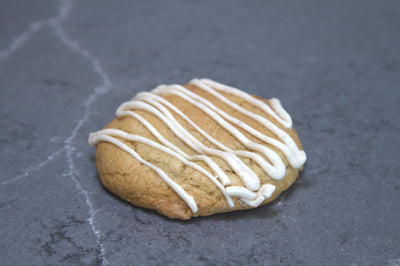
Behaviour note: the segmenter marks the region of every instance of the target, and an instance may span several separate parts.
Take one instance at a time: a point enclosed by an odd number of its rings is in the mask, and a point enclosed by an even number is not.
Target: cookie
[[[194,79],[184,86],[176,85],[161,85],[149,92],[141,92],[131,100],[120,105],[116,112],[116,117],[102,130],[89,134],[89,144],[96,147],[96,164],[101,181],[107,189],[136,206],[152,209],[170,218],[187,219],[219,213],[254,208],[272,201],[295,181],[306,160],[306,156],[294,127],[290,116],[281,105],[278,99],[265,100],[248,94],[238,89],[207,79]]]

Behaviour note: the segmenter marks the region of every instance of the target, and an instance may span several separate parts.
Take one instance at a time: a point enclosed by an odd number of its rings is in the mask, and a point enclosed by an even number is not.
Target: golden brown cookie
[[[117,117],[102,130],[90,134],[89,143],[96,147],[96,162],[100,178],[106,188],[134,205],[155,210],[171,218],[188,219],[192,217],[252,208],[263,205],[273,200],[294,182],[305,162],[306,157],[289,115],[283,108],[277,99],[264,100],[228,86],[206,79],[193,79],[187,86],[173,85],[161,85],[150,92],[141,92],[130,101],[122,104],[117,111]]]

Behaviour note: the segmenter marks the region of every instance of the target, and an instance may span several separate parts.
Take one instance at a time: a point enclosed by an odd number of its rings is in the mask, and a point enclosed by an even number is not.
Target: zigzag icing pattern
[[[238,157],[245,157],[255,161],[272,179],[279,180],[285,176],[286,166],[278,154],[273,150],[261,144],[250,140],[235,127],[238,127],[262,141],[274,147],[282,152],[293,169],[300,169],[307,159],[304,151],[299,149],[293,139],[286,132],[264,117],[249,111],[238,105],[224,96],[220,92],[234,95],[257,107],[272,117],[285,128],[292,128],[292,121],[290,115],[284,110],[278,99],[273,98],[269,100],[271,106],[238,89],[218,83],[208,79],[193,79],[190,83],[212,95],[230,107],[260,123],[276,135],[277,139],[269,137],[234,117],[228,114],[204,98],[179,85],[161,85],[149,92],[141,92],[131,100],[120,105],[116,112],[117,117],[131,116],[137,120],[152,133],[159,143],[139,135],[133,135],[117,129],[105,129],[89,134],[89,144],[93,146],[102,141],[112,143],[127,152],[139,161],[152,169],[185,201],[194,214],[199,209],[194,199],[178,184],[174,181],[161,169],[145,160],[131,148],[119,139],[143,143],[168,154],[179,160],[184,164],[200,172],[210,179],[224,195],[230,208],[235,206],[231,196],[239,197],[249,206],[256,207],[272,195],[275,189],[275,185],[269,184],[261,185],[258,176]],[[181,111],[161,96],[165,94],[174,94],[200,109],[226,130],[250,151],[232,150],[211,136],[197,125]],[[197,153],[196,155],[189,155],[162,136],[150,122],[134,111],[143,110],[156,116],[184,143]],[[225,161],[243,182],[243,186],[229,186],[231,181],[222,169],[208,156],[213,155]],[[171,110],[187,122],[199,133],[215,146],[215,148],[208,147],[197,139],[176,120],[174,116],[169,110]],[[193,161],[203,161],[213,172],[212,174]],[[262,153],[262,157],[255,152]]]

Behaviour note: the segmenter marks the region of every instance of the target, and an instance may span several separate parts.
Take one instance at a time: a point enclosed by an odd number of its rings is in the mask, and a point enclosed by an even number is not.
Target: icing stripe
[[[304,151],[300,151],[292,138],[287,133],[265,118],[261,116],[251,112],[236,104],[206,85],[210,83],[221,90],[226,91],[233,88],[208,80],[201,80],[194,79],[190,83],[208,92],[234,109],[259,122],[273,132],[279,139],[283,140],[287,147],[281,145],[277,140],[266,136],[258,131],[248,126],[241,121],[230,116],[223,111],[217,112],[223,115],[223,117],[239,126],[258,138],[280,149],[284,153],[292,167],[296,169],[300,168],[304,163],[306,159]],[[271,104],[278,113],[287,119],[286,124],[291,126],[292,122],[291,118],[281,105],[279,100],[273,98]],[[241,91],[236,90],[238,95],[242,94],[246,96],[245,99],[249,102],[248,96],[254,101],[252,103],[263,110],[268,110],[268,115],[272,111],[269,106],[265,103]],[[208,102],[207,104],[214,108],[215,106]],[[277,119],[277,115],[272,116]]]
[[[93,133],[92,133],[90,137],[91,141],[90,145],[96,145],[101,137],[105,135],[110,136],[114,136],[122,138],[129,141],[134,141],[143,143],[166,153],[172,156],[181,161],[186,165],[195,169],[208,177],[221,191],[224,195],[230,207],[233,207],[234,205],[232,200],[221,183],[219,183],[217,179],[200,166],[190,161],[185,159],[184,157],[170,149],[159,144],[151,140],[141,136],[129,134],[123,131],[115,129],[106,129]],[[129,153],[136,153],[135,151],[127,146],[129,149]]]
[[[284,177],[285,175],[286,168],[283,162],[277,153],[265,146],[250,140],[247,137],[216,113],[217,112],[223,116],[228,120],[237,121],[238,125],[244,125],[244,123],[238,120],[231,120],[235,118],[230,116],[210,103],[210,102],[199,96],[178,85],[171,86],[160,86],[153,90],[156,93],[168,93],[176,95],[182,98],[203,111],[211,117],[215,121],[229,132],[248,149],[257,151],[265,155],[272,163],[272,165],[264,159],[256,161],[270,177],[278,180]],[[256,153],[253,153],[252,157],[257,157]],[[240,176],[241,173],[236,173]]]
[[[227,187],[227,192],[232,196],[237,196],[241,197],[241,200],[245,202],[248,206],[256,207],[261,204],[264,200],[269,198],[275,190],[275,186],[271,184],[266,184],[261,187],[257,193],[251,191],[243,187],[239,186],[235,186]]]
[[[209,141],[216,146],[225,151],[229,151],[230,149],[221,143],[216,140],[203,130],[199,127],[183,113],[173,105],[163,98],[155,94],[150,93],[146,92],[142,92],[137,95],[134,99],[146,101],[153,104],[154,106],[154,101],[157,101],[171,109],[181,117],[192,126],[200,133]]]
[[[250,95],[245,92],[229,86],[213,81],[209,79],[201,79],[200,83],[201,82],[216,90],[223,91],[237,96],[258,107],[273,117],[281,124],[286,128],[292,128],[292,120],[290,116],[282,107],[278,99],[273,98],[269,100],[271,105],[275,109],[274,111],[264,102]],[[197,83],[200,81],[194,79],[190,83]]]
[[[143,159],[135,151],[115,137],[130,141],[141,142],[168,154],[205,175],[215,184],[225,197],[229,206],[235,207],[231,196],[240,197],[243,202],[252,207],[256,207],[273,194],[275,186],[271,184],[265,184],[260,187],[260,181],[258,177],[239,157],[246,157],[254,161],[271,177],[278,180],[285,176],[286,167],[278,153],[264,145],[250,140],[235,127],[239,127],[263,142],[272,145],[283,153],[292,167],[298,169],[304,164],[306,157],[304,151],[300,150],[292,138],[283,130],[264,117],[247,110],[227,98],[218,91],[238,96],[271,116],[286,128],[291,128],[292,121],[289,115],[283,108],[278,99],[271,99],[269,105],[240,90],[224,85],[208,79],[194,79],[189,83],[209,93],[228,106],[260,123],[277,136],[278,139],[268,137],[240,120],[228,114],[204,98],[179,85],[161,85],[149,92],[141,92],[131,100],[120,105],[116,112],[117,117],[131,116],[141,123],[160,143],[141,136],[129,134],[123,131],[115,129],[106,129],[90,134],[89,143],[94,146],[101,141],[110,142],[129,153],[139,161],[153,169],[188,205],[195,214],[197,206],[193,198],[178,184],[171,179],[159,168]],[[251,151],[232,150],[208,134],[181,111],[160,95],[174,94],[203,111],[219,125],[224,128],[244,146]],[[183,142],[194,151],[194,155],[187,154],[165,138],[151,123],[134,111],[143,110],[156,116]],[[215,156],[225,161],[243,182],[244,186],[229,186],[231,181],[224,171],[209,156]],[[175,119],[174,115],[178,115],[215,147],[210,147],[204,144],[197,139]],[[204,161],[214,174],[209,172],[193,161]],[[256,153],[264,154],[265,158]]]
[[[114,144],[127,152],[140,162],[144,164],[154,170],[173,190],[186,202],[191,210],[195,213],[198,209],[197,205],[192,196],[191,196],[180,186],[166,175],[161,169],[148,162],[144,160],[133,150],[128,146],[122,142],[114,138],[99,132],[102,135],[91,135],[91,139],[90,144],[95,146],[98,142],[103,141],[109,142]]]
[[[118,110],[117,114],[120,116],[128,115],[134,117],[140,122],[163,144],[176,152],[187,159],[192,160],[201,160],[205,162],[211,169],[213,169],[217,177],[221,180],[222,184],[226,186],[230,184],[230,180],[226,174],[221,170],[217,164],[208,157],[203,155],[191,156],[185,153],[162,136],[150,123],[138,114],[131,111],[126,111]]]
[[[174,133],[178,137],[185,143],[194,150],[201,154],[215,155],[224,160],[234,171],[241,179],[245,185],[247,187],[252,190],[258,190],[260,186],[260,183],[257,175],[247,166],[234,154],[210,148],[201,143],[176,121],[172,114],[168,112],[165,108],[161,109],[162,113],[158,110],[150,105],[146,103],[133,100],[129,102],[123,103],[117,111],[117,115],[121,115],[121,111],[124,111],[126,109],[141,109],[153,114],[163,121]]]
[[[168,86],[162,85],[153,90],[154,93],[160,93],[165,92],[173,94],[185,99],[205,112],[212,118],[222,126],[223,126],[236,137],[243,144],[250,142],[239,131],[225,122],[219,123],[224,120],[218,115],[220,115],[227,120],[239,126],[255,136],[281,150],[285,155],[293,168],[298,169],[304,164],[306,157],[304,151],[300,151],[292,138],[284,131],[269,121],[262,117],[248,111],[237,105],[225,98],[226,100],[230,102],[229,106],[239,111],[244,113],[259,122],[270,130],[282,140],[283,140],[285,145],[281,145],[277,140],[266,136],[237,119],[229,115],[205,99],[179,85]],[[281,179],[285,174],[282,169],[278,169],[275,174],[267,171],[269,170],[264,169],[273,179]],[[271,157],[267,156],[271,160],[276,159],[273,163],[279,163],[281,160],[276,157]],[[203,88],[205,85],[198,82],[196,82],[196,86]],[[267,148],[261,145],[262,149]],[[224,125],[228,127],[227,129]],[[245,143],[242,142],[243,139]]]

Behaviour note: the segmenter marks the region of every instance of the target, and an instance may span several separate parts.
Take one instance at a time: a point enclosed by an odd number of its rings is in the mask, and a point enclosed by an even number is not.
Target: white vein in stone
[[[54,152],[47,157],[48,158],[44,160],[37,165],[29,168],[24,171],[24,173],[15,177],[0,183],[1,185],[5,185],[16,182],[22,178],[29,176],[32,172],[39,170],[50,162],[54,159],[61,153],[64,151],[65,151],[65,147],[62,148]]]
[[[87,220],[91,227],[92,232],[95,234],[97,243],[100,247],[102,262],[103,266],[108,264],[108,262],[105,257],[105,249],[101,241],[101,233],[100,229],[97,229],[95,224],[94,221],[94,217],[97,211],[95,210],[93,205],[89,197],[89,192],[83,188],[78,180],[77,181],[76,175],[77,171],[73,160],[72,153],[72,143],[66,143],[65,147],[66,147],[67,151],[66,155],[69,167],[70,170],[68,174],[74,182],[79,191],[84,195],[86,203],[89,208],[89,217]]]
[[[85,107],[83,117],[77,123],[69,138],[68,137],[65,141],[66,156],[69,167],[69,175],[74,182],[79,191],[85,196],[86,203],[89,208],[89,216],[88,221],[92,230],[96,237],[96,241],[100,247],[102,262],[103,265],[109,264],[105,256],[106,252],[101,240],[101,231],[96,226],[94,220],[96,212],[89,196],[89,192],[83,188],[77,178],[79,173],[75,166],[75,163],[73,159],[74,140],[78,132],[88,119],[92,103],[100,96],[108,91],[111,84],[107,74],[104,72],[97,59],[91,55],[88,51],[81,47],[78,42],[72,39],[66,34],[61,26],[61,22],[67,17],[71,9],[71,1],[64,0],[60,8],[60,14],[54,19],[50,21],[50,25],[55,31],[59,39],[69,48],[89,61],[93,67],[93,71],[99,75],[102,80],[102,84],[94,89],[84,104]]]
[[[24,45],[27,40],[34,34],[43,28],[52,24],[56,21],[60,21],[59,22],[63,21],[66,17],[68,13],[69,6],[70,6],[68,2],[64,1],[61,9],[57,16],[49,18],[44,20],[31,22],[28,27],[28,29],[14,39],[10,44],[8,48],[2,51],[0,51],[0,59],[4,59],[8,57]]]
[[[57,35],[61,41],[71,49],[84,57],[89,60],[92,65],[94,71],[102,78],[103,82],[102,86],[94,89],[100,93],[105,93],[108,89],[111,84],[107,74],[104,72],[97,59],[91,55],[88,51],[84,49],[75,41],[68,37],[64,31],[61,26],[61,22],[65,19],[70,9],[70,1],[63,1],[63,4],[61,8],[60,16],[50,21],[50,25],[55,29]]]
[[[82,48],[79,43],[70,38],[64,31],[60,24],[69,16],[72,5],[70,0],[62,0],[60,6],[58,15],[49,19],[31,23],[26,31],[14,39],[6,50],[0,52],[0,60],[8,57],[24,45],[27,40],[35,33],[46,26],[53,28],[58,38],[69,48],[86,59],[91,63],[94,72],[100,76],[102,80],[102,84],[94,89],[93,93],[89,95],[88,99],[85,101],[84,106],[85,107],[83,117],[77,123],[71,134],[64,142],[64,147],[49,156],[48,159],[29,169],[22,174],[12,179],[3,182],[2,185],[15,181],[27,176],[33,171],[38,170],[47,164],[63,151],[66,150],[66,156],[69,168],[69,175],[78,189],[85,197],[86,203],[89,208],[89,215],[88,222],[90,225],[92,230],[96,237],[96,241],[100,247],[102,262],[103,265],[109,264],[105,256],[106,251],[101,241],[101,231],[97,229],[94,220],[96,212],[89,196],[89,192],[83,188],[76,177],[78,173],[73,158],[73,142],[78,132],[82,127],[84,123],[88,120],[91,105],[97,98],[108,91],[111,84],[110,80],[107,74],[104,72],[97,59],[91,55],[88,51]]]
[[[36,21],[29,24],[28,29],[21,34],[17,37],[10,43],[9,47],[2,51],[0,51],[0,59],[4,59],[8,57],[21,47],[22,47],[27,40],[35,33],[41,29],[48,24],[49,20],[45,20],[41,21]]]

